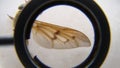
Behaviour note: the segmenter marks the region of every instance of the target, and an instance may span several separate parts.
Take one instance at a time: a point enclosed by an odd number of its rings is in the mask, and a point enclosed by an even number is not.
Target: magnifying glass
[[[38,54],[34,54],[30,51],[29,44],[29,43],[25,42],[31,39],[31,31],[35,21],[38,16],[38,15],[42,15],[42,13],[46,10],[59,5],[64,5],[73,7],[78,10],[82,11],[82,13],[84,13],[87,18],[88,16],[88,18],[91,23],[93,27],[94,35],[94,40],[93,47],[88,57],[82,62],[72,67],[79,68],[89,67],[93,68],[100,67],[103,62],[104,61],[106,56],[109,49],[110,37],[110,31],[108,22],[104,14],[100,8],[94,1],[90,0],[89,1],[87,0],[48,0],[50,1],[46,0],[42,1],[43,0],[34,0],[30,2],[26,6],[22,11],[19,16],[16,22],[14,37],[15,39],[15,46],[18,56],[20,59],[20,60],[25,67],[30,67],[34,68],[39,67],[43,67],[49,68],[53,66],[48,65],[42,61],[40,60],[42,59]],[[51,51],[53,50],[49,49],[47,50]],[[52,60],[55,62],[57,61]],[[58,28],[58,27],[59,26],[55,27]],[[40,52],[39,52],[40,54],[42,53]],[[42,25],[41,27],[43,27]],[[44,22],[43,23],[44,25]]]

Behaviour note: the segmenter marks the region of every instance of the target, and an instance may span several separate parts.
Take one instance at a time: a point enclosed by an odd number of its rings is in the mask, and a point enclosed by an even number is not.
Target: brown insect
[[[32,28],[32,32],[34,40],[41,46],[47,48],[62,49],[68,49],[80,47],[84,47],[89,46],[91,45],[90,41],[86,35],[79,31],[71,28],[61,26],[48,23],[36,20],[35,21]],[[15,24],[16,20],[24,7],[25,7],[26,4],[22,4],[24,5],[19,6],[19,9],[15,17],[14,18],[10,16],[9,16],[14,22],[14,27],[16,23]],[[26,3],[28,3],[27,0]]]

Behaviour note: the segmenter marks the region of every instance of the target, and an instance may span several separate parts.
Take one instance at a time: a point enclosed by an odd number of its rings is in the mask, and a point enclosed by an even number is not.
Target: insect
[[[44,22],[36,20],[35,20],[32,28],[32,32],[34,40],[41,46],[46,48],[61,49],[68,49],[80,47],[86,47],[91,45],[89,38],[87,36],[81,32],[77,30],[70,28],[57,25]],[[15,22],[22,10],[25,6],[27,4],[22,4],[23,5],[19,6],[19,9],[15,17],[13,18],[14,17],[9,16],[14,22],[14,27],[16,23]]]

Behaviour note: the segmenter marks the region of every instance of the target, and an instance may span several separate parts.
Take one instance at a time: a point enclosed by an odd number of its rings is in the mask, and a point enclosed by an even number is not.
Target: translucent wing
[[[90,41],[87,36],[82,33],[82,32],[66,27],[64,27],[60,26],[47,23],[39,21],[35,21],[35,22],[32,29],[33,37],[36,42],[40,45],[46,48],[62,49],[67,49],[79,47],[84,47],[89,46],[91,45]]]
[[[35,21],[35,22],[32,29],[33,37],[38,44],[46,48],[50,48],[61,49],[68,49],[73,48],[80,47],[84,46],[83,47],[89,46],[91,45],[90,41],[86,35],[79,31],[69,28],[60,26],[47,23],[39,21]],[[13,22],[14,26],[16,25],[16,21],[19,15],[24,7],[30,0],[25,2],[27,3],[25,4],[21,4],[23,5],[19,6],[19,10],[16,14],[15,18],[12,17],[8,15],[14,22],[14,24]]]

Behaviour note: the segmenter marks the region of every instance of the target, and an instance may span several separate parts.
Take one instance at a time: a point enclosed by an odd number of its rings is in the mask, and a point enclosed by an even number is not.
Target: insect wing
[[[62,49],[68,49],[80,47],[84,47],[89,46],[91,45],[90,41],[86,35],[81,32],[77,30],[76,30],[66,27],[56,25],[47,23],[46,22],[36,21],[35,22],[32,29],[33,29],[33,36],[35,41],[40,45],[46,48]]]

